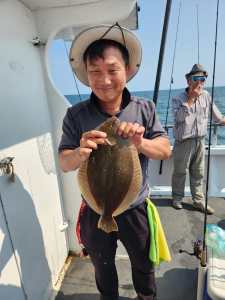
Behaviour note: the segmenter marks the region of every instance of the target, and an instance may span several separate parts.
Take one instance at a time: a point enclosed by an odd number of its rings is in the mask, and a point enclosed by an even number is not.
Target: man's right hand
[[[79,154],[82,162],[88,159],[92,151],[97,149],[99,143],[100,144],[105,144],[106,142],[107,134],[104,132],[96,130],[92,130],[84,133],[83,134],[80,140],[80,146],[78,149]]]
[[[90,155],[93,150],[97,149],[97,148],[99,144],[105,144],[107,141],[107,136],[105,132],[103,132],[95,130],[90,130],[92,131],[84,132],[80,140],[80,145],[78,148],[74,149],[66,149],[60,152],[59,155],[59,163],[61,168],[64,172],[68,172],[74,170],[75,170],[80,167],[81,163],[88,159]]]
[[[196,81],[198,82],[193,82],[189,85],[188,92],[188,97],[187,102],[190,107],[202,93],[203,89],[203,87],[201,83],[202,82]]]

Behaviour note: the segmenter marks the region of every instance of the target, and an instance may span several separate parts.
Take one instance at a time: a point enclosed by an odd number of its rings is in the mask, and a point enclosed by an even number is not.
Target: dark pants
[[[119,229],[119,231],[108,234],[97,228],[97,223],[99,219],[99,215],[95,213],[92,209],[87,206],[84,210],[80,220],[81,230],[81,236],[82,242],[87,250],[94,265],[95,269],[95,275],[97,287],[101,295],[102,300],[118,300],[118,278],[115,263],[115,259],[117,244],[117,238],[121,241],[126,249],[130,259],[131,263],[133,284],[140,300],[156,300],[156,290],[154,269],[152,263],[150,263],[149,258],[150,235],[147,217],[146,204],[144,203],[137,207],[130,209],[115,218]]]

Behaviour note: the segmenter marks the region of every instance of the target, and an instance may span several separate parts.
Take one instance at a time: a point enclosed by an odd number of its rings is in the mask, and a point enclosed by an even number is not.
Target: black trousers
[[[132,272],[132,278],[134,287],[140,300],[156,300],[156,289],[154,268],[149,259],[150,234],[147,217],[146,204],[144,203],[130,210],[128,210],[115,218],[119,229],[119,231],[108,234],[97,228],[97,223],[99,219],[99,215],[95,213],[92,209],[87,206],[85,208],[80,219],[81,235],[81,239],[90,256],[95,269],[95,276],[97,287],[101,295],[101,300],[118,300],[118,278],[115,263],[115,258],[117,246],[117,239],[120,240],[126,249],[130,259]]]

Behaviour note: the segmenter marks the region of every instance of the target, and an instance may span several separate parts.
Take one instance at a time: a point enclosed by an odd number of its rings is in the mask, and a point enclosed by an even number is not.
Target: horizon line
[[[154,92],[154,90],[134,90],[136,91],[132,90],[132,91],[128,89],[131,93],[134,92]],[[172,91],[179,90],[183,90],[187,87],[182,87],[184,88],[176,88],[170,90]],[[68,96],[75,95],[75,96],[79,94],[64,94],[64,96]],[[205,89],[210,89],[213,87],[211,86],[205,86]],[[221,88],[223,87],[224,89],[224,86],[214,86],[214,88]],[[170,89],[160,89],[159,92],[162,91],[167,91]],[[91,93],[80,93],[80,95],[88,95]]]

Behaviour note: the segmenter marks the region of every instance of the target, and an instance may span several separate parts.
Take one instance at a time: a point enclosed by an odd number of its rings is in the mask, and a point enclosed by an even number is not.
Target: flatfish
[[[97,149],[93,150],[87,161],[83,162],[78,172],[78,181],[82,195],[88,204],[100,217],[98,223],[98,228],[101,229],[107,233],[114,231],[118,231],[118,227],[114,217],[124,212],[136,198],[140,190],[142,182],[142,172],[136,147],[127,139],[122,138],[116,133],[120,123],[119,119],[114,116],[108,119],[97,128],[96,129],[107,133],[107,143],[103,145],[98,145]]]

